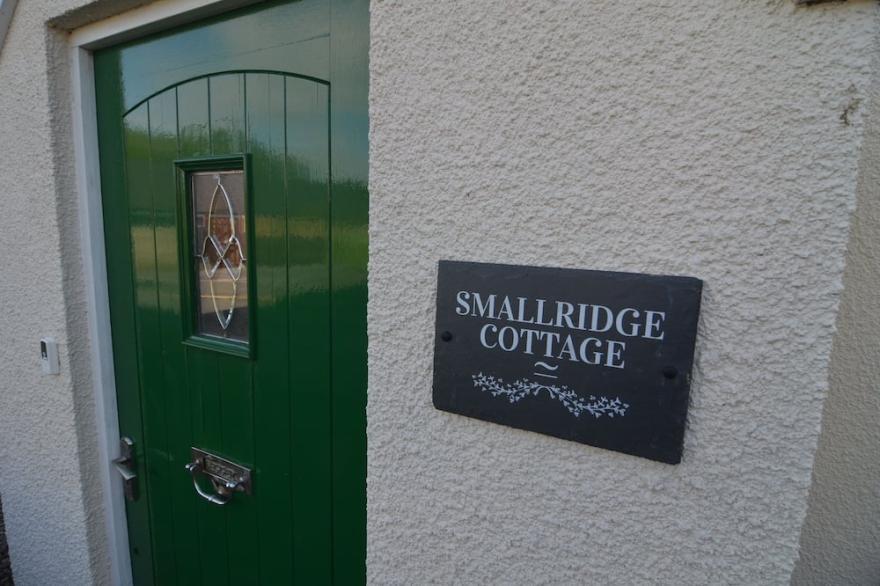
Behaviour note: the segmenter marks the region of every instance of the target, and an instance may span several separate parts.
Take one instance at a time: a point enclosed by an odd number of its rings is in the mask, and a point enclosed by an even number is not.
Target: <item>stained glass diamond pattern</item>
[[[245,247],[239,233],[244,231],[243,198],[243,183],[240,171],[230,172],[193,174],[193,203],[195,215],[196,256],[200,265],[199,269],[200,327],[202,333],[246,340],[246,322],[246,317],[237,320],[236,309],[241,308],[246,315],[247,300]],[[213,326],[206,322],[212,310],[216,321]]]

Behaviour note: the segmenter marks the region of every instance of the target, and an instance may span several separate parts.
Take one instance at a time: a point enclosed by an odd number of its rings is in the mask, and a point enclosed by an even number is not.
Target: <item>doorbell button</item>
[[[44,374],[57,375],[60,373],[60,365],[58,351],[58,346],[54,339],[50,337],[45,337],[40,340],[40,351],[41,369]]]

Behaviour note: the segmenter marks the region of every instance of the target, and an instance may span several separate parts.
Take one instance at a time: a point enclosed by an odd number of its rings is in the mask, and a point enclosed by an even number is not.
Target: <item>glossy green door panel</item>
[[[288,273],[289,262],[286,253],[287,230],[285,212],[287,202],[300,196],[290,191],[288,197],[260,198],[254,202],[258,237],[254,255],[258,260],[256,277],[259,309],[256,325],[256,339],[259,355],[254,376],[261,390],[255,404],[260,423],[256,437],[259,453],[254,465],[264,491],[258,500],[262,533],[269,532],[273,543],[266,543],[267,551],[260,557],[260,565],[266,567],[265,574],[279,576],[279,582],[290,583],[290,557],[277,547],[290,552],[290,533],[293,528],[285,526],[283,521],[290,519],[290,440],[289,415],[290,396],[295,384],[288,375],[285,357],[289,343],[290,316],[285,303],[290,292]],[[246,117],[247,130],[245,139],[249,150],[253,155],[253,193],[285,193],[284,168],[285,147],[284,136],[284,76],[261,74],[246,74],[244,81],[247,98]],[[285,324],[283,337],[273,331],[274,324]],[[287,432],[280,441],[277,434],[281,429]],[[272,562],[280,562],[279,566],[272,568]]]
[[[294,539],[294,576],[297,582],[306,583],[313,576],[332,576],[332,501],[331,336],[330,296],[321,295],[320,290],[330,290],[331,278],[330,246],[329,125],[329,91],[327,86],[313,84],[303,79],[287,78],[285,112],[288,123],[285,139],[289,149],[285,163],[287,186],[300,196],[290,200],[287,212],[289,240],[287,246],[291,287],[297,292],[288,299],[291,321],[291,343],[288,356],[291,380],[295,381],[291,403],[293,463],[292,467],[293,515],[298,524]],[[316,364],[302,359],[314,352],[322,356],[322,362]]]
[[[291,73],[323,80],[330,78],[331,40],[331,12],[335,8],[326,0],[301,0],[297,2],[263,2],[254,8],[214,18],[116,48],[119,54],[123,109],[127,111],[152,94],[185,80],[222,71],[251,71],[262,70]],[[350,32],[366,39],[368,21],[362,20]],[[366,53],[359,58],[366,64]]]
[[[279,441],[276,429],[285,429],[289,418],[292,387],[286,360],[290,334],[281,345],[268,333],[272,323],[289,324],[290,318],[287,306],[289,265],[285,246],[287,239],[286,198],[262,199],[256,220],[263,237],[259,238],[253,255],[260,259],[257,269],[256,280],[260,287],[259,300],[261,310],[256,323],[256,340],[261,355],[254,372],[255,383],[268,389],[273,394],[262,393],[256,397],[255,410],[261,425],[257,428],[255,439],[258,455],[255,468],[257,477],[261,478],[261,494],[258,512],[262,527],[273,526],[272,539],[260,547],[260,565],[263,575],[279,575],[279,583],[291,583],[293,525],[273,521],[291,519],[291,457],[290,432]],[[254,163],[254,190],[277,191],[284,188],[284,120],[283,102],[285,78],[260,74],[245,76],[249,104],[247,121],[248,133],[242,136],[253,152],[272,153],[272,157],[259,157]],[[272,466],[268,465],[267,457],[273,459]]]
[[[367,104],[368,97],[369,3],[364,0],[332,0],[331,5],[331,50],[330,78],[332,95],[331,104],[331,255],[332,383],[333,443],[333,560],[335,581],[341,584],[353,584],[365,581],[366,523],[366,436],[367,318],[368,202],[368,127]]]
[[[360,583],[365,577],[365,433],[367,201],[366,182],[366,106],[367,2],[306,1],[266,3],[95,54],[102,184],[114,354],[121,433],[135,439],[142,497],[127,505],[133,576],[136,584]],[[191,247],[181,160],[245,155],[252,245],[248,256],[251,355],[236,355],[184,343],[192,328]],[[223,508],[199,498],[185,469],[191,446],[199,446],[253,469],[254,495],[237,495]]]

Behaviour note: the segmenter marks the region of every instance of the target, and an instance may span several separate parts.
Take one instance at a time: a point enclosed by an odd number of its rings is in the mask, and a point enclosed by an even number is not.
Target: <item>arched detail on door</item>
[[[327,81],[308,76],[269,70],[230,70],[195,77],[173,84],[144,98],[123,114],[124,125],[130,133],[143,136],[144,145],[158,129],[165,141],[176,140],[178,152],[194,156],[222,155],[247,152],[261,149],[260,140],[254,141],[248,126],[273,118],[273,125],[281,121],[267,115],[269,111],[284,111],[281,136],[290,136],[290,122],[295,119],[297,127],[295,134],[299,137],[304,130],[310,137],[321,136],[327,132],[330,98],[330,85]],[[303,160],[301,153],[292,157],[306,168],[322,167],[323,161]],[[324,114],[310,117],[295,114],[305,111]]]
[[[122,117],[122,185],[118,220],[129,225],[119,248],[128,253],[131,278],[136,380],[117,385],[122,401],[139,410],[143,428],[144,480],[157,581],[245,583],[264,560],[300,559],[297,565],[265,570],[272,583],[293,583],[296,571],[322,577],[313,581],[326,584],[333,572],[334,421],[332,306],[333,241],[330,164],[330,85],[313,79],[267,71],[229,71],[191,79],[156,92]],[[233,490],[207,502],[206,467],[193,456],[194,447],[253,472],[253,494]],[[197,560],[183,564],[165,545],[172,542]],[[222,176],[225,191],[220,202],[214,196]],[[237,575],[212,574],[219,567],[230,567]],[[234,564],[222,551],[241,555]],[[230,502],[218,511],[202,507]]]
[[[225,76],[235,75],[244,76],[250,74],[259,74],[274,75],[305,80],[324,85],[329,87],[330,82],[316,77],[288,72],[272,70],[250,69],[246,70],[228,70],[195,76],[169,85],[141,99],[123,113],[123,118],[135,110],[151,99],[176,88],[201,80],[208,80],[209,85],[212,78],[219,78]]]
[[[134,583],[361,583],[365,580],[366,522],[366,332],[368,212],[368,3],[327,0],[280,0],[260,3],[94,52],[95,95],[114,373],[120,435],[132,439],[140,498],[125,503]],[[234,227],[240,243],[253,239],[244,254],[248,278],[248,353],[190,344],[190,330],[208,337],[185,312],[188,304],[215,321],[246,314],[243,294],[207,302],[181,278],[205,273],[203,261],[194,254],[198,227],[210,226],[216,214],[205,214],[203,226],[193,199],[199,174],[230,174],[242,167],[247,184],[243,203],[226,183],[232,214],[215,199],[217,216],[231,225],[243,209],[250,216]],[[193,471],[202,491],[211,488],[191,450],[197,448],[252,471],[252,493],[235,491],[224,507],[203,498],[193,484]],[[232,240],[221,221],[209,235],[217,236],[221,253]],[[238,275],[239,259],[217,255],[208,266],[225,257]],[[211,210],[216,183],[204,199]]]

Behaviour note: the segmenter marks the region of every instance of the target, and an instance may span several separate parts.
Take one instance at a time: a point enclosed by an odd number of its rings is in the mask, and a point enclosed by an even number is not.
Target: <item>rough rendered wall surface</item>
[[[58,218],[53,163],[47,67],[47,34],[43,2],[22,1],[18,4],[0,59],[0,131],[3,145],[0,166],[3,212],[0,216],[0,249],[4,250],[0,296],[4,307],[0,315],[0,331],[5,342],[0,345],[0,483],[13,570],[17,584],[88,583],[91,577],[86,538],[86,518],[79,465],[72,379],[68,365],[69,344],[67,339],[59,224],[68,218]],[[41,336],[53,336],[60,344],[63,367],[60,377],[40,374],[38,343]]]
[[[2,277],[0,281],[0,335],[4,341],[0,346],[0,487],[15,583],[21,585],[105,583],[109,578],[109,554],[97,467],[107,465],[96,458],[95,409],[85,311],[70,120],[70,85],[65,32],[47,27],[47,22],[74,9],[72,24],[79,24],[132,6],[144,0],[23,0],[17,5],[6,41],[0,50],[0,240]],[[52,336],[60,343],[61,375],[41,375],[38,346],[41,336]]]
[[[876,586],[880,579],[880,415],[880,241],[880,85],[876,79],[870,97],[866,133],[862,151],[857,206],[848,247],[843,293],[832,354],[830,388],[825,402],[821,435],[815,461],[808,511],[802,532],[800,556],[792,582],[796,586],[822,586],[833,584]]]
[[[868,1],[800,8],[785,0],[674,0],[662,1],[504,0],[425,2],[386,0],[372,3],[371,94],[371,237],[369,330],[368,579],[373,583],[549,583],[786,584],[794,567],[818,435],[851,211],[855,204],[858,158],[878,20],[878,5]],[[706,280],[684,463],[669,466],[436,411],[430,405],[436,262],[443,258],[693,275]]]

